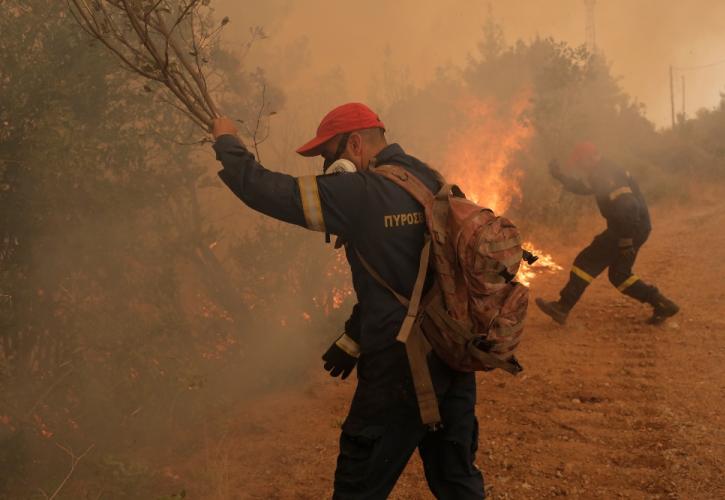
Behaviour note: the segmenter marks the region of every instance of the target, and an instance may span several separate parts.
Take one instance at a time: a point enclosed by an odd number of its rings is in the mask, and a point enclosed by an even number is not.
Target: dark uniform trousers
[[[475,373],[454,372],[432,353],[429,358],[429,365],[438,397],[443,426],[440,430],[430,431],[421,423],[409,368],[403,344],[398,343],[381,351],[361,356],[358,367],[358,385],[340,439],[340,449],[335,476],[333,499],[386,499],[417,447],[424,465],[425,476],[432,493],[439,499],[471,500],[484,498],[483,475],[474,463],[478,444],[478,423],[475,415],[476,387]]]
[[[641,232],[634,237],[634,252],[627,256],[621,255],[618,243],[620,238],[608,229],[594,238],[591,244],[579,253],[574,262],[568,283],[562,290],[560,303],[566,310],[570,310],[578,301],[590,283],[606,269],[609,268],[608,276],[610,281],[620,292],[641,302],[650,302],[658,292],[657,288],[644,282],[636,275],[632,271],[638,252],[649,236],[649,231]]]

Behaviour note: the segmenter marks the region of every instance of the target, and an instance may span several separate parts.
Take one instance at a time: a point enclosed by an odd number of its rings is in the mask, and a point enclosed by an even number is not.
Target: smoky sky
[[[437,68],[452,64],[461,66],[474,51],[490,4],[495,18],[503,27],[507,42],[549,36],[577,45],[585,42],[586,13],[583,0],[367,0],[363,2],[346,0],[271,0],[263,2],[220,0],[217,4],[218,15],[229,15],[233,22],[226,37],[233,44],[245,39],[249,25],[263,25],[270,36],[250,57],[250,62],[263,66],[292,95],[297,88],[314,87],[316,78],[336,67],[342,68],[347,99],[366,100],[371,76],[379,71],[386,50],[393,62],[408,71],[412,82],[421,87],[434,76]],[[598,0],[595,13],[597,43],[612,65],[613,71],[626,91],[646,106],[648,117],[661,127],[670,123],[669,66],[683,67],[698,66],[725,59],[725,0]],[[721,91],[725,91],[725,64],[714,67],[675,73],[676,106],[679,113],[682,103],[681,75],[686,76],[686,105],[689,114],[702,107],[714,107],[719,101]]]

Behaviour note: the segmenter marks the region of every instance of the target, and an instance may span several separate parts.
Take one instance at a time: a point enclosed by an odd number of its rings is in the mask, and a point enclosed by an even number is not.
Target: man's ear
[[[357,157],[361,156],[363,147],[362,146],[362,141],[363,141],[362,137],[359,133],[353,132],[349,137],[347,147],[350,152],[353,156]]]

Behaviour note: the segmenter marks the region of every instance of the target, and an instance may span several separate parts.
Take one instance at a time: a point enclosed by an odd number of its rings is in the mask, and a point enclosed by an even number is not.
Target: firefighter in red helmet
[[[651,222],[647,205],[638,185],[629,172],[623,170],[601,155],[593,142],[579,143],[573,150],[567,166],[579,169],[585,180],[565,175],[556,161],[552,161],[549,166],[551,175],[561,183],[567,191],[581,195],[594,195],[601,213],[607,223],[607,229],[595,237],[591,244],[579,253],[573,264],[568,282],[562,290],[558,301],[548,301],[537,297],[536,302],[540,309],[560,324],[564,324],[570,311],[580,298],[589,284],[607,268],[610,282],[622,293],[653,307],[653,314],[647,322],[658,325],[679,311],[679,307],[664,295],[654,286],[645,282],[632,271],[638,252],[649,236],[651,229]]]

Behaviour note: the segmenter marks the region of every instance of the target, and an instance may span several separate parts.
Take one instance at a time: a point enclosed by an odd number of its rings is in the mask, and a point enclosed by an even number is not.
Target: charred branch
[[[207,35],[203,30],[205,19],[202,12],[205,2],[198,0],[67,0],[70,12],[75,20],[88,35],[101,43],[117,57],[124,68],[144,78],[161,84],[168,95],[165,101],[174,103],[174,107],[192,120],[195,125],[207,131],[215,117],[221,116],[210,93],[204,66],[207,62],[205,51],[209,40],[216,36],[229,19],[224,19],[219,27]]]

